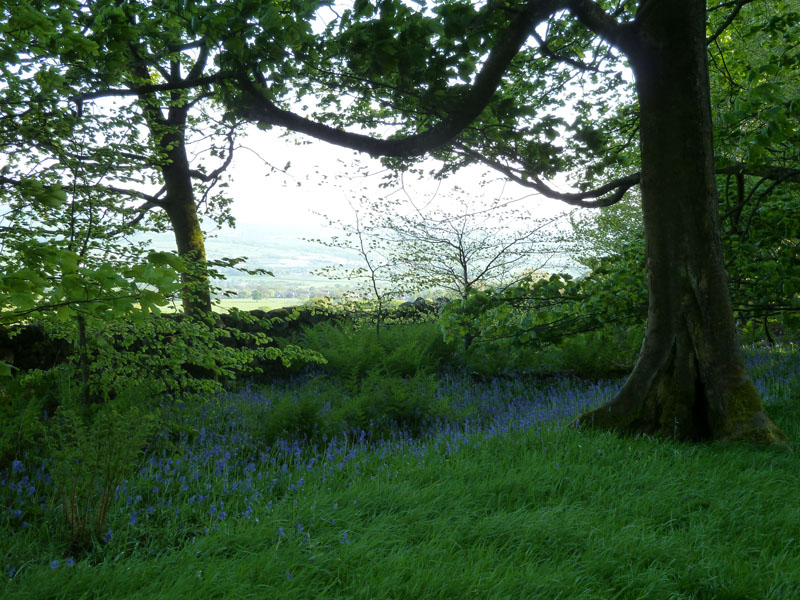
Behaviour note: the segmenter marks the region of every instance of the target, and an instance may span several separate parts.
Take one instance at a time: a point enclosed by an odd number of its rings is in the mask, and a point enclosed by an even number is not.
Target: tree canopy
[[[724,2],[707,8],[703,0],[658,1],[527,0],[478,4],[457,0],[410,5],[399,0],[359,1],[343,10],[328,2],[185,1],[181,3],[98,2],[34,3],[18,18],[6,10],[4,28],[12,33],[25,26],[35,33],[17,35],[4,53],[23,66],[7,69],[11,101],[43,94],[48,97],[30,116],[59,112],[63,130],[49,137],[68,139],[90,100],[112,96],[137,98],[168,193],[175,188],[183,216],[196,213],[184,155],[186,110],[207,97],[224,107],[227,123],[249,120],[264,128],[280,127],[377,156],[398,168],[429,152],[443,161],[445,173],[470,163],[484,163],[522,185],[575,206],[600,207],[617,203],[634,185],[641,187],[649,300],[648,325],[641,357],[625,387],[612,403],[580,420],[582,424],[697,439],[713,438],[781,441],[782,435],[763,414],[757,393],[747,378],[736,335],[720,236],[715,174],[730,175],[738,181],[731,214],[739,227],[743,177],[758,177],[748,197],[761,198],[771,183],[797,181],[795,132],[790,125],[797,110],[794,46],[766,42],[794,35],[797,13],[795,2],[771,1],[769,13],[750,0]],[[717,118],[718,137],[726,142],[726,151],[714,153],[712,100],[722,105],[733,89],[738,95]],[[562,191],[552,182],[557,174],[567,174],[572,190]],[[759,45],[759,52],[742,51],[739,37]],[[713,66],[724,75],[709,83],[709,47]],[[46,43],[24,51],[22,45],[39,35]],[[181,183],[172,185],[168,172],[181,171]],[[55,183],[40,198],[60,196]],[[14,127],[29,115],[10,114]],[[738,94],[746,79],[747,94]]]

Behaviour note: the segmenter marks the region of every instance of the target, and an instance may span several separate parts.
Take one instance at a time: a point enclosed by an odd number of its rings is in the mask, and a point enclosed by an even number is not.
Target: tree
[[[45,319],[48,328],[76,342],[84,398],[107,399],[128,388],[146,388],[151,394],[216,389],[218,383],[239,373],[259,372],[259,361],[318,360],[318,355],[293,347],[277,349],[263,333],[232,332],[198,319],[148,319],[181,287],[175,280],[183,276],[183,299],[192,315],[209,311],[208,265],[204,261],[194,182],[200,181],[201,199],[218,219],[226,219],[226,201],[209,193],[231,159],[236,122],[215,122],[207,112],[191,113],[210,99],[209,90],[200,88],[210,52],[203,43],[179,44],[186,25],[171,3],[119,3],[100,0],[89,3],[36,1],[0,10],[0,52],[4,86],[0,87],[0,150],[6,160],[0,175],[0,204],[4,208],[0,225],[0,325]],[[161,223],[144,221],[152,207],[163,208],[171,220],[182,256],[146,250],[145,244],[131,242],[129,235]],[[213,171],[188,162],[187,146],[194,130],[223,134],[224,144],[208,143],[205,149],[221,163]],[[136,98],[137,105],[99,106],[91,101],[104,95],[91,90],[124,84],[123,95]],[[10,365],[0,361],[0,375],[10,375]],[[180,91],[161,88],[160,77],[166,86],[184,86]],[[152,185],[162,185],[160,192],[147,193]]]
[[[793,329],[800,301],[797,284],[800,279],[800,213],[793,209],[797,202],[797,183],[793,180],[800,163],[800,140],[788,117],[799,99],[800,75],[795,26],[800,16],[799,3],[770,1],[751,6],[721,34],[709,39],[710,76],[714,110],[714,138],[718,164],[723,173],[717,177],[719,204],[718,211],[735,315],[739,324],[751,330],[760,327],[768,341],[772,341],[769,324],[777,316],[789,328]],[[575,222],[576,253],[587,256],[586,266],[592,267],[602,257],[612,257],[621,270],[640,272],[644,281],[644,267],[636,255],[644,252],[641,211],[637,195],[634,202],[623,202],[602,210],[602,214]],[[626,250],[632,243],[637,247],[634,255]]]
[[[513,202],[499,198],[482,205],[471,199],[466,191],[456,188],[453,193],[458,208],[446,210],[436,206],[434,197],[427,201],[415,201],[402,187],[406,197],[374,203],[371,211],[380,216],[380,236],[391,244],[398,263],[404,265],[417,290],[440,288],[462,299],[481,288],[512,285],[515,281],[532,272],[543,270],[558,252],[554,245],[552,228],[557,219],[545,219],[535,220],[529,212],[516,208]]]
[[[55,122],[91,120],[97,136],[83,145],[82,166],[97,178],[84,184],[118,200],[107,204],[128,226],[161,231],[167,228],[174,232],[178,254],[188,261],[182,296],[185,311],[201,314],[211,311],[209,276],[200,217],[202,213],[218,224],[232,224],[228,199],[218,191],[226,185],[222,179],[234,153],[239,122],[223,121],[221,110],[208,83],[221,76],[213,62],[213,53],[219,51],[219,21],[208,18],[218,7],[215,2],[184,2],[185,13],[178,13],[171,2],[117,2],[104,0],[62,2],[57,7],[43,0],[26,4],[25,10],[3,12],[0,26],[7,30],[6,51],[16,56],[6,74],[14,80],[15,72],[28,74],[27,93],[16,87],[10,105],[26,106],[42,101]],[[67,145],[75,132],[69,127],[44,126],[51,137],[39,134],[34,147],[60,163],[79,158],[59,152],[56,147]],[[38,108],[9,115],[9,121],[24,115],[29,130],[34,126],[30,115],[44,112]],[[21,156],[28,157],[35,151],[30,146],[22,149]],[[118,96],[113,103],[105,98]],[[226,28],[225,35],[235,34]]]
[[[207,271],[204,238],[199,216],[201,205],[205,205],[205,213],[218,223],[232,222],[228,208],[231,200],[213,192],[233,158],[238,123],[224,123],[213,115],[215,108],[209,88],[198,85],[208,78],[211,48],[210,41],[164,3],[120,3],[95,0],[92,4],[92,18],[88,19],[79,4],[73,8],[74,23],[83,25],[90,50],[79,53],[62,53],[57,57],[75,84],[71,99],[81,112],[91,105],[110,122],[123,138],[138,139],[143,129],[147,134],[138,151],[127,150],[116,155],[126,171],[136,172],[135,185],[117,189],[122,198],[135,199],[140,203],[133,221],[138,224],[153,209],[162,209],[175,238],[178,255],[188,260],[190,267],[184,274],[183,304],[185,313],[205,314],[211,312],[211,293]],[[216,166],[210,169],[196,161],[187,148],[197,140],[206,140],[204,152],[217,160]],[[107,85],[119,85],[133,102],[122,102],[111,108],[108,102],[100,103]],[[98,162],[119,176],[119,167],[113,163],[114,156],[101,156],[105,149],[101,147],[92,151]],[[144,182],[157,185],[157,192],[149,193],[142,189]],[[170,87],[169,91],[160,91],[159,84]],[[155,218],[155,224],[163,226],[163,219]],[[110,57],[103,62],[98,56]]]
[[[62,93],[69,88],[57,65],[50,59],[59,49],[79,46],[85,42],[82,32],[74,27],[62,9],[46,4],[41,11],[29,4],[17,11],[3,12],[1,52],[5,60],[2,66],[4,84],[0,92],[0,151],[6,158],[0,177],[0,204],[3,208],[0,234],[0,326],[49,315],[59,323],[76,325],[83,381],[86,390],[86,322],[124,316],[135,321],[164,304],[175,290],[176,271],[183,268],[165,253],[145,253],[145,249],[122,238],[132,231],[123,221],[128,214],[124,207],[108,213],[117,200],[113,187],[102,184],[106,173],[86,156],[88,141],[106,133],[96,120],[65,109]],[[0,375],[9,375],[11,366],[0,361]]]
[[[758,394],[747,376],[736,334],[722,253],[716,209],[715,170],[706,50],[706,9],[703,0],[657,1],[532,0],[476,6],[460,0],[449,0],[417,10],[399,0],[383,0],[378,8],[365,0],[333,19],[321,36],[313,36],[309,22],[320,5],[299,3],[281,11],[274,5],[243,0],[223,5],[235,33],[224,40],[218,62],[231,84],[216,88],[231,111],[264,127],[283,127],[403,164],[408,158],[434,151],[452,169],[470,162],[482,162],[536,191],[574,205],[599,207],[613,204],[638,183],[641,188],[647,256],[649,302],[647,331],[639,362],[615,401],[583,417],[580,424],[697,439],[750,439],[781,444],[783,435],[764,414]],[[751,0],[733,0],[714,7],[725,15],[710,35],[718,38]],[[586,174],[573,192],[560,192],[544,181],[561,171]],[[642,169],[604,182],[606,166],[625,162],[638,153]],[[346,130],[352,123],[375,128],[400,123],[390,139]],[[290,102],[311,95],[315,108],[303,115],[289,111]],[[579,113],[571,123],[557,112],[569,102]],[[624,59],[631,63],[633,86],[618,67]],[[161,90],[184,88],[198,81],[157,87]],[[344,93],[356,96],[346,108],[341,104]],[[735,170],[753,172],[752,165],[734,165]],[[786,176],[786,171],[767,170],[768,176]],[[576,99],[574,79],[585,96]],[[200,16],[218,22],[213,11]]]
[[[389,303],[397,297],[411,291],[408,285],[407,277],[408,273],[393,255],[392,248],[379,234],[380,229],[379,218],[372,212],[350,202],[354,220],[349,223],[338,220],[330,220],[329,224],[335,226],[342,232],[343,236],[334,236],[328,240],[315,239],[311,240],[329,247],[353,251],[358,257],[361,264],[357,267],[347,268],[343,265],[321,268],[318,273],[332,279],[341,279],[357,282],[361,288],[356,291],[365,299],[370,300],[374,305],[375,328],[376,336],[380,336]],[[366,203],[367,199],[362,197],[362,203]]]
[[[281,109],[272,99],[265,75],[257,70],[240,80],[242,93],[234,102],[242,116],[269,125],[278,125],[375,155],[406,158],[446,146],[458,158],[482,161],[541,192],[577,205],[599,206],[612,204],[637,182],[641,188],[647,256],[648,322],[639,361],[615,400],[581,417],[580,425],[693,439],[743,439],[782,444],[784,436],[765,415],[757,392],[748,377],[736,333],[716,213],[715,169],[706,49],[706,9],[703,0],[622,2],[610,13],[609,3],[586,0],[532,1],[515,5],[488,4],[477,11],[468,5],[452,1],[433,8],[441,22],[428,13],[413,15],[402,3],[383,3],[378,17],[370,4],[362,3],[343,15],[344,34],[336,40],[348,52],[337,75],[338,88],[350,84],[364,94],[350,115],[354,122],[370,114],[374,125],[386,114],[401,115],[405,131],[422,131],[385,140],[345,131]],[[580,192],[558,193],[541,179],[564,165],[552,140],[558,138],[559,119],[542,117],[533,128],[523,118],[543,107],[524,103],[547,86],[543,74],[554,68],[556,77],[571,65],[600,79],[599,63],[626,57],[633,72],[636,101],[600,120],[603,127],[590,129],[583,118],[568,127],[576,141],[565,152],[567,166],[570,152],[581,145],[589,149],[630,148],[631,144],[619,143],[625,117],[634,117],[642,170],[593,188],[589,185],[602,171],[603,160],[572,162],[575,167],[588,166],[589,180]],[[720,30],[730,24],[747,0],[719,5],[718,10],[731,9]],[[626,90],[624,79],[611,71],[612,88]],[[431,52],[409,50],[412,41],[431,45]],[[552,142],[517,143],[540,133]],[[550,28],[546,40],[536,28],[545,21]],[[471,85],[447,85],[455,75]],[[483,56],[479,47],[489,43],[492,50]],[[384,100],[377,114],[373,103]],[[532,36],[539,48],[526,44]]]

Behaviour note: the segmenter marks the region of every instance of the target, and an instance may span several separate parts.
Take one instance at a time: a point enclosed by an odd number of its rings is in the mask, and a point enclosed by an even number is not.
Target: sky
[[[314,235],[325,230],[325,218],[314,213],[322,213],[331,218],[350,222],[353,214],[347,200],[355,200],[362,194],[381,196],[401,192],[397,186],[386,189],[379,187],[386,171],[379,161],[354,151],[295,134],[288,138],[278,130],[262,131],[253,127],[246,130],[229,171],[231,179],[227,194],[233,199],[232,212],[241,225],[264,227],[265,230],[297,231],[303,235]],[[531,194],[532,190],[506,181],[499,175],[480,167],[471,167],[459,171],[440,184],[431,178],[419,179],[412,175],[404,176],[405,188],[415,201],[422,201],[434,195],[446,208],[448,192],[451,196],[456,185],[478,200],[488,203],[497,198],[506,200],[521,199],[519,204],[530,210],[537,217],[551,217],[569,208],[563,203]],[[290,163],[287,173],[273,172],[268,164],[281,168]],[[479,183],[488,172],[490,183],[484,186]],[[424,165],[435,168],[437,163],[429,159]],[[371,175],[365,176],[361,174],[365,169]]]

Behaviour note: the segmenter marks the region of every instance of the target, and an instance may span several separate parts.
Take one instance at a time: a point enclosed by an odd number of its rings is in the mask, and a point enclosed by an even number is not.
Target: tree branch
[[[600,69],[590,64],[586,64],[579,60],[557,54],[552,50],[544,39],[534,30],[531,34],[539,45],[539,49],[543,55],[551,59],[556,62],[560,62],[568,65],[583,72],[589,71],[599,73]]]
[[[755,176],[770,180],[774,180],[783,182],[800,183],[800,170],[784,167],[763,165],[765,166],[750,166],[743,163],[734,163],[716,169],[716,174],[720,175],[729,174],[734,175],[739,173],[750,176]]]
[[[624,51],[629,39],[631,23],[621,24],[611,15],[607,13],[594,0],[568,0],[567,7],[572,14],[588,29],[593,32],[612,45]]]
[[[528,0],[524,8],[512,21],[493,48],[470,90],[463,96],[460,109],[427,131],[400,139],[379,139],[368,135],[348,132],[306,118],[280,108],[266,96],[266,91],[246,76],[238,78],[248,103],[238,113],[246,119],[264,124],[281,126],[332,143],[376,156],[401,157],[419,156],[446,144],[455,138],[459,132],[479,115],[492,98],[508,66],[526,42],[531,32],[540,21],[566,5],[565,0]]]
[[[78,103],[98,98],[116,96],[135,96],[167,91],[172,91],[200,87],[221,81],[231,77],[221,73],[217,73],[203,77],[199,77],[195,79],[186,79],[160,84],[145,85],[121,89],[119,88],[112,88],[79,94],[70,97],[71,101]]]
[[[711,36],[706,41],[707,45],[714,43],[717,39],[734,21],[743,7],[744,6],[754,1],[755,0],[737,0],[734,2],[724,3],[727,5],[731,5],[734,7],[725,19]],[[718,5],[718,6],[708,10],[714,10],[723,6],[724,5]]]
[[[227,155],[222,164],[207,175],[196,169],[191,169],[189,172],[192,178],[197,179],[205,183],[215,180],[224,172],[225,172],[231,163],[235,148],[235,133],[236,125],[230,127],[226,136],[228,140],[228,144]]]
[[[601,208],[613,205],[620,201],[628,190],[638,184],[640,180],[640,173],[634,173],[624,177],[616,179],[598,188],[581,192],[559,192],[551,188],[535,175],[530,178],[522,177],[512,169],[498,161],[485,156],[461,143],[456,143],[455,147],[475,159],[491,167],[522,186],[528,187],[549,198],[556,199],[571,205],[586,208]]]

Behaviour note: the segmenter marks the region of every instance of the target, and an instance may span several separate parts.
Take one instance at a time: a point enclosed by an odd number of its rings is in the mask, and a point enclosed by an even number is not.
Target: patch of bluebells
[[[331,438],[323,435],[316,441],[280,439],[265,446],[258,432],[276,402],[287,395],[299,400],[305,385],[322,386],[319,381],[280,383],[270,387],[221,394],[204,405],[165,407],[171,427],[183,433],[175,435],[167,431],[149,448],[136,474],[117,488],[104,539],[110,547],[146,539],[151,546],[156,532],[160,546],[180,545],[238,519],[260,520],[271,513],[276,502],[297,502],[297,493],[312,482],[319,486],[329,479],[356,478],[363,461],[387,459],[400,451],[420,461],[430,452],[446,456],[469,444],[475,446],[488,438],[514,431],[559,426],[574,419],[577,415],[612,398],[622,384],[622,380],[587,382],[564,376],[537,383],[535,379],[505,377],[479,383],[460,373],[441,376],[435,400],[447,400],[451,417],[430,421],[417,436],[397,427],[381,437],[361,429]],[[53,493],[47,462],[34,467],[27,458],[14,462],[0,476],[0,527],[7,542],[0,542],[0,554],[8,555],[15,535],[20,535],[45,512],[47,497]],[[800,351],[795,347],[781,352],[756,349],[747,352],[748,365],[761,392],[784,388],[800,389]],[[285,528],[275,523],[276,538],[309,540],[315,525],[297,522]],[[2,571],[13,577],[21,562],[2,565]],[[347,530],[339,538],[342,545],[352,543]],[[64,564],[61,558],[44,564]],[[386,466],[382,476],[393,477]],[[335,526],[335,518],[325,521]]]
[[[771,346],[755,345],[745,349],[745,360],[748,371],[765,405],[786,403],[792,401],[792,394],[796,399],[800,394],[800,344],[790,343],[785,343],[778,346]]]
[[[0,473],[0,515],[0,528],[9,530],[13,533],[25,530],[29,527],[30,522],[37,520],[46,508],[46,498],[52,487],[49,472],[49,464],[47,460],[41,462],[37,465],[31,466],[29,457],[26,453],[22,460],[13,460],[9,469],[4,472]]]

